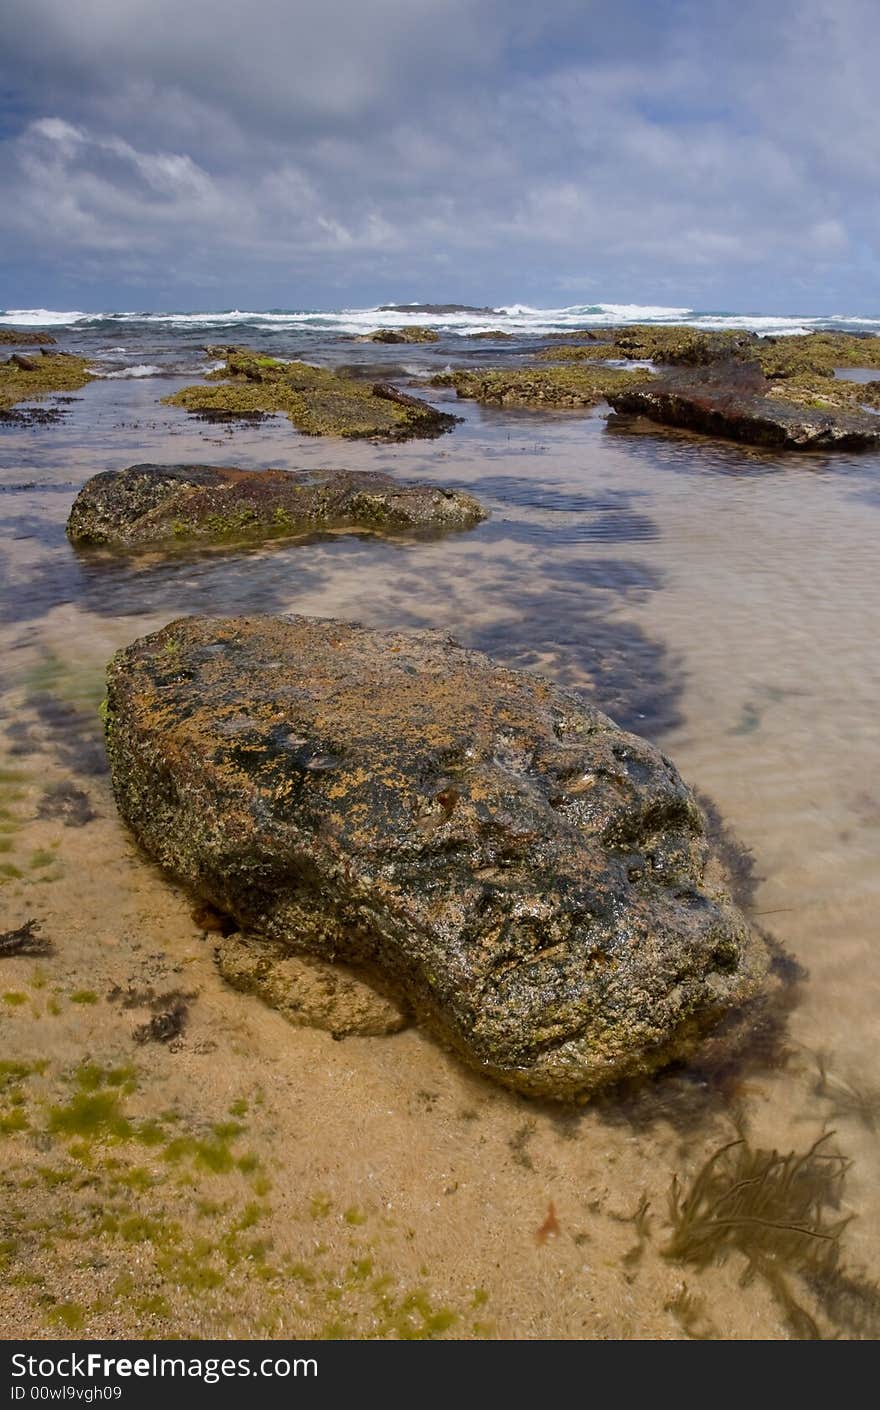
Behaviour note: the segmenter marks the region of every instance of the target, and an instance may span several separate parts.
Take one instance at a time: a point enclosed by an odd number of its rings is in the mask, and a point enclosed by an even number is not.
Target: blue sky
[[[0,98],[0,307],[111,308],[331,307],[417,299],[555,306],[606,301],[791,313],[880,313],[880,106],[875,95],[880,9],[874,0],[543,0],[314,0],[74,0],[4,0]]]

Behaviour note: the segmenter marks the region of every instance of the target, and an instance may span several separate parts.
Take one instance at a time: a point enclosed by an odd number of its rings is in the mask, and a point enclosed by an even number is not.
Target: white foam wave
[[[135,364],[127,367],[109,372],[104,372],[97,368],[91,368],[92,374],[105,380],[146,378],[167,374],[167,370],[157,365],[151,364]]]
[[[342,336],[363,334],[379,327],[396,328],[432,327],[447,335],[463,336],[500,330],[525,336],[542,336],[605,324],[647,323],[658,324],[685,323],[708,329],[740,329],[776,336],[806,332],[817,326],[856,326],[867,330],[880,327],[880,318],[838,314],[829,317],[752,314],[701,311],[677,306],[612,303],[578,304],[555,308],[538,308],[521,302],[490,310],[437,314],[391,307],[349,308],[332,311],[300,310],[239,310],[196,312],[119,312],[91,313],[37,309],[0,310],[0,323],[33,327],[72,327],[110,323],[120,327],[134,324],[215,334],[221,329],[246,327],[269,332],[311,332]]]
[[[68,326],[95,318],[95,315],[78,311],[58,311],[39,308],[37,309],[16,309],[0,310],[0,323],[26,327]]]

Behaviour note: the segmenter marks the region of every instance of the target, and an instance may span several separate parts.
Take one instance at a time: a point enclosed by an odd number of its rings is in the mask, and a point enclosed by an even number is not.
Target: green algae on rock
[[[605,360],[649,360],[668,365],[703,365],[728,358],[739,353],[747,356],[759,340],[754,333],[738,330],[705,330],[686,325],[632,325],[599,327],[586,331],[558,335],[553,344],[537,355],[554,361]]]
[[[388,328],[380,328],[359,337],[357,341],[388,344],[418,344],[433,343],[439,341],[439,335],[434,329],[418,327],[392,329]]]
[[[669,761],[647,742],[623,731],[577,696],[531,674],[509,670],[435,632],[385,633],[328,619],[184,618],[118,652],[109,668],[105,732],[117,806],[147,852],[178,880],[252,932],[291,950],[379,970],[424,1021],[479,1071],[525,1093],[558,1098],[578,1097],[691,1054],[703,1034],[763,994],[769,953],[729,898],[720,862],[709,851],[701,810]]]
[[[261,357],[246,349],[227,353],[225,369],[210,374],[207,383],[190,386],[164,399],[167,404],[179,406],[194,414],[213,420],[244,418],[283,412],[302,433],[313,435],[336,435],[348,438],[376,438],[393,441],[435,437],[453,428],[456,418],[386,384],[364,382],[298,361],[288,362]]]
[[[229,467],[145,464],[96,474],[79,491],[68,518],[67,533],[75,544],[132,547],[153,544],[181,545],[193,541],[215,543],[289,537],[325,528],[383,531],[443,531],[469,528],[487,517],[479,503],[467,494],[430,485],[410,485],[378,472],[246,470]]]
[[[21,346],[26,345],[39,346],[56,344],[56,338],[50,334],[33,330],[0,327],[0,344],[15,345]]]
[[[94,379],[87,368],[87,360],[66,354],[57,353],[30,358],[21,358],[0,363],[0,417],[21,403],[39,400],[51,393],[78,390]]]
[[[580,366],[494,369],[482,371],[458,370],[433,376],[430,385],[453,387],[459,397],[471,399],[488,406],[533,409],[577,409],[596,405],[611,393],[647,381],[651,374],[646,371],[631,371],[608,367]]]
[[[880,338],[836,332],[820,332],[773,337],[742,330],[713,330],[684,325],[626,325],[599,327],[586,331],[555,335],[552,342],[535,356],[557,362],[608,360],[649,360],[665,366],[703,367],[736,359],[757,364],[768,377],[788,377],[806,373],[832,376],[836,367],[880,367]]]

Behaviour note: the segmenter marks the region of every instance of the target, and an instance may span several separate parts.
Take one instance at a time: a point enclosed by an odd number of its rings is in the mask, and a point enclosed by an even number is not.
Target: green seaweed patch
[[[0,414],[10,411],[21,403],[39,401],[52,393],[78,390],[93,380],[93,375],[88,370],[86,360],[66,354],[57,354],[26,359],[32,366],[24,368],[12,362],[0,363]]]
[[[47,1128],[51,1134],[68,1137],[77,1137],[85,1140],[98,1139],[112,1139],[119,1140],[131,1138],[134,1133],[134,1126],[124,1112],[117,1091],[76,1091],[66,1103],[49,1107]]]
[[[271,1335],[283,1335],[293,1309],[300,1325],[325,1335],[433,1339],[469,1327],[472,1311],[486,1300],[480,1289],[465,1293],[461,1308],[449,1305],[424,1283],[408,1290],[377,1265],[377,1252],[360,1237],[361,1209],[352,1205],[339,1215],[337,1231],[346,1246],[336,1252],[313,1242],[307,1263],[287,1249],[275,1250],[269,1221],[276,1214],[268,1200],[255,1196],[256,1178],[242,1199],[240,1143],[247,1133],[238,1117],[249,1104],[238,1098],[229,1117],[198,1130],[182,1131],[180,1120],[170,1140],[165,1122],[152,1121],[163,1143],[144,1156],[144,1134],[150,1124],[129,1111],[127,1098],[138,1088],[138,1071],[130,1064],[109,1065],[89,1059],[62,1076],[68,1095],[62,1103],[36,1102],[28,1084],[49,1068],[45,1061],[0,1063],[0,1086],[7,1111],[22,1112],[43,1151],[47,1134],[65,1142],[50,1163],[8,1167],[6,1207],[18,1231],[0,1247],[5,1279],[33,1300],[35,1312],[54,1330],[76,1334],[110,1309],[123,1332],[176,1337],[199,1336],[207,1319],[233,1336],[251,1334],[256,1326]],[[79,1301],[69,1279],[72,1260],[77,1268],[92,1270],[93,1296]],[[16,1209],[15,1189],[39,1191],[39,1215]],[[211,1179],[228,1179],[220,1197],[205,1192],[196,1173],[201,1170]],[[185,1180],[168,1180],[168,1158],[187,1167]],[[26,1262],[35,1252],[41,1260],[38,1274]],[[330,1213],[329,1196],[318,1195],[319,1205]]]
[[[87,1309],[81,1304],[73,1302],[60,1302],[47,1309],[46,1316],[48,1322],[52,1325],[73,1332],[81,1331],[85,1325],[88,1318]]]
[[[303,434],[398,440],[439,434],[453,426],[456,419],[413,397],[403,396],[380,384],[371,384],[298,361],[287,363],[260,358],[245,350],[229,355],[224,370],[211,374],[209,381],[182,389],[163,400],[168,404],[181,407],[191,413],[209,419],[251,418],[272,413],[284,414]]]
[[[20,1105],[12,1103],[9,1109],[0,1113],[0,1133],[9,1135],[25,1131],[30,1129],[30,1122],[26,1113]]]
[[[459,1319],[459,1314],[448,1307],[435,1307],[428,1292],[423,1288],[418,1288],[397,1298],[384,1294],[380,1299],[379,1322],[379,1336],[393,1335],[402,1340],[423,1340],[434,1339],[452,1328]]]
[[[104,666],[82,665],[65,659],[49,649],[37,664],[25,672],[21,679],[21,684],[29,695],[49,694],[72,705],[85,708],[90,715],[99,710],[106,691]]]
[[[564,410],[592,407],[614,392],[619,392],[649,380],[652,375],[649,371],[578,365],[557,367],[494,369],[477,371],[461,370],[438,374],[430,379],[431,385],[453,387],[459,397],[472,399],[483,405],[508,408]]]

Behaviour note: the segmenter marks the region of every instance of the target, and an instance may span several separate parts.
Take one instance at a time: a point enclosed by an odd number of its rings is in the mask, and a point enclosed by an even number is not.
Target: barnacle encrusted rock
[[[82,487],[72,507],[67,524],[68,535],[75,543],[121,547],[194,541],[217,542],[289,536],[322,528],[440,531],[469,528],[487,516],[478,502],[467,494],[430,485],[409,485],[382,473],[335,470],[295,471],[270,470],[250,471],[230,467],[144,464],[97,474]]]
[[[107,744],[118,808],[147,851],[177,879],[237,921],[241,929],[292,950],[378,970],[426,1022],[478,1070],[524,1092],[553,1097],[577,1096],[691,1053],[703,1032],[761,992],[769,967],[766,946],[730,900],[696,800],[667,758],[574,695],[537,676],[504,668],[437,633],[391,634],[340,621],[303,618],[192,618],[179,620],[117,653],[108,671]]]

